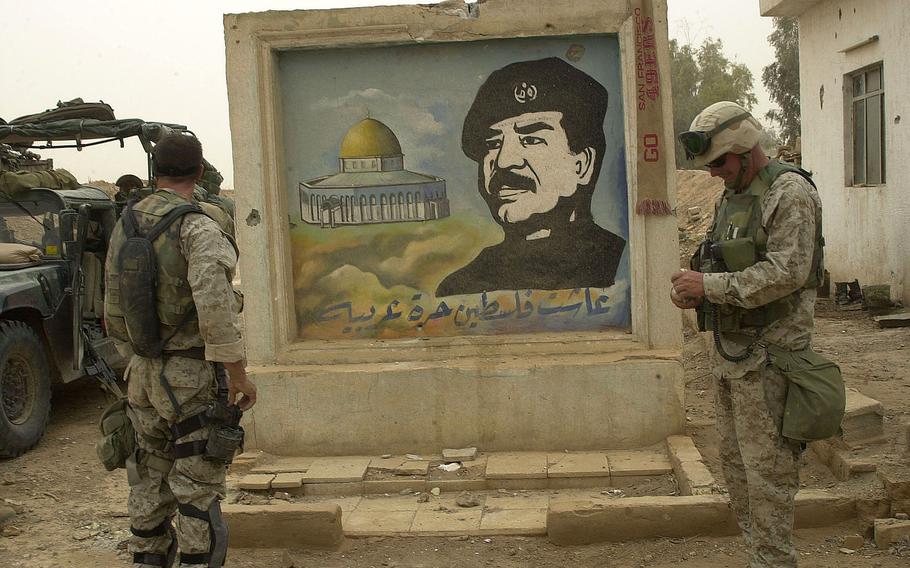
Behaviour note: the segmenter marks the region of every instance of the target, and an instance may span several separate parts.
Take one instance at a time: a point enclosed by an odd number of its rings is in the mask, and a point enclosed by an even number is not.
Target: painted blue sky
[[[595,194],[594,215],[599,225],[627,237],[627,214],[624,159],[624,129],[620,82],[619,51],[615,35],[577,38],[517,39],[448,44],[285,52],[279,56],[279,79],[285,128],[284,132],[291,203],[297,203],[296,182],[337,172],[339,147],[347,129],[367,115],[388,125],[399,137],[407,169],[445,178],[453,214],[476,213],[493,223],[476,189],[476,164],[462,154],[460,146],[462,122],[479,86],[491,72],[512,62],[556,56],[564,58],[569,48],[577,43],[585,47],[582,60],[572,63],[607,87],[610,99],[605,125],[607,154]]]

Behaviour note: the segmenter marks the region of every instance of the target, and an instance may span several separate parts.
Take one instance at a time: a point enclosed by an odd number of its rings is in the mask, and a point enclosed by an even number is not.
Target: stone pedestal
[[[225,16],[227,76],[236,184],[236,213],[246,307],[244,316],[250,376],[259,389],[259,403],[244,417],[249,446],[282,455],[341,455],[434,452],[450,447],[477,446],[481,451],[621,449],[651,445],[685,429],[679,312],[668,302],[669,276],[678,266],[676,217],[635,213],[638,202],[676,204],[665,0],[586,0],[488,0],[482,3],[257,13]],[[598,78],[610,91],[604,128],[608,146],[579,159],[578,172],[593,158],[603,163],[592,207],[598,234],[611,231],[625,242],[615,284],[561,291],[560,300],[547,288],[509,292],[491,309],[494,294],[448,296],[436,288],[444,275],[464,266],[504,237],[477,189],[478,163],[461,152],[461,126],[479,81],[510,62],[468,56],[514,49],[524,61],[549,56]],[[340,144],[342,136],[300,127],[343,106],[349,91],[329,92],[335,79],[321,82],[299,68],[322,73],[321,61],[338,63],[337,79],[352,80],[351,96],[369,99],[369,119],[383,120],[384,149],[417,171],[446,182],[447,216],[414,222],[412,200],[425,206],[422,194],[402,193],[387,205],[383,197],[348,195],[340,184],[332,187],[332,199],[315,196],[306,188],[323,183],[337,155],[358,169],[373,141]],[[410,69],[398,84],[383,83],[386,92],[356,80],[382,65],[381,49],[397,49],[392,60],[429,47],[440,50],[461,44],[473,46],[456,58],[434,55],[425,67]],[[442,93],[419,91],[447,78],[437,74],[446,61],[469,61],[479,66],[464,77],[473,84]],[[505,93],[521,104],[530,103],[551,87],[540,81]],[[435,316],[457,318],[472,313],[488,330],[439,326]],[[404,109],[421,104],[417,123],[399,119],[387,101],[400,99]],[[415,325],[373,332],[379,319],[405,323],[416,313]],[[447,150],[427,153],[420,136],[428,132]],[[370,258],[373,242],[391,246],[380,258]],[[360,75],[347,69],[359,56],[368,59]],[[604,262],[599,251],[576,259],[589,264]],[[365,118],[345,108],[343,116],[352,123]],[[301,207],[324,221],[321,226],[300,213]],[[320,336],[320,322],[337,326]],[[306,57],[323,49],[326,57]]]

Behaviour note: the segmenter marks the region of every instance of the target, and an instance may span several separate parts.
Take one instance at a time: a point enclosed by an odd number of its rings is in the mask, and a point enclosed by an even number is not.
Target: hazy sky
[[[1,30],[4,47],[0,67],[0,117],[8,119],[54,107],[57,101],[81,97],[87,101],[102,100],[113,106],[118,118],[137,118],[185,124],[201,138],[208,159],[225,175],[224,187],[234,187],[226,88],[222,14],[254,11],[346,7],[380,4],[416,4],[420,1],[404,0],[162,0],[140,2],[133,0],[46,0],[39,2],[0,0]],[[758,16],[758,0],[668,0],[670,36],[697,45],[709,36],[722,39],[729,58],[746,64],[753,72],[759,102],[755,112],[759,117],[771,106],[760,80],[761,68],[772,60],[773,53],[766,39],[771,30],[771,19]],[[137,142],[128,142],[126,150],[112,144],[76,155],[74,150],[41,151],[44,157],[54,157],[56,166],[70,169],[81,182],[91,179],[113,180],[127,171],[146,177],[145,157]]]

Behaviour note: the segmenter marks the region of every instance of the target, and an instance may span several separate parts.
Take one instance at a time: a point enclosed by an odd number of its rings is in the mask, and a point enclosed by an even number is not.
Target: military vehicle
[[[146,122],[138,119],[116,120],[110,107],[102,103],[85,103],[77,99],[48,111],[6,122],[0,119],[0,457],[15,457],[35,446],[42,437],[50,414],[52,386],[56,383],[66,383],[93,374],[111,391],[116,391],[116,377],[110,370],[126,363],[103,328],[103,268],[110,236],[119,215],[118,204],[99,188],[79,184],[66,170],[53,170],[53,162],[34,153],[32,149],[85,148],[107,142],[120,142],[132,137],[138,138],[148,158],[150,180],[153,166],[151,152],[155,141],[167,132],[188,130],[182,125]],[[207,172],[208,189],[221,183],[220,174],[213,168]]]

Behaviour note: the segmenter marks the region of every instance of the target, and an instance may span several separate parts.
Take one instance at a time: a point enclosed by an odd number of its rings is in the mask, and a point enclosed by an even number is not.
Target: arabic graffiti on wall
[[[415,335],[439,328],[455,327],[470,330],[483,326],[516,332],[515,322],[526,320],[528,329],[538,328],[540,318],[561,320],[554,325],[574,329],[584,328],[583,319],[593,323],[597,317],[608,314],[610,310],[609,296],[598,289],[587,288],[561,292],[517,291],[512,293],[494,296],[487,293],[480,294],[473,305],[425,298],[423,294],[416,294],[407,301],[393,300],[383,307],[371,306],[366,313],[355,313],[354,302],[347,301],[324,307],[317,314],[317,323],[340,325],[340,335],[377,336],[387,329],[411,328]]]

